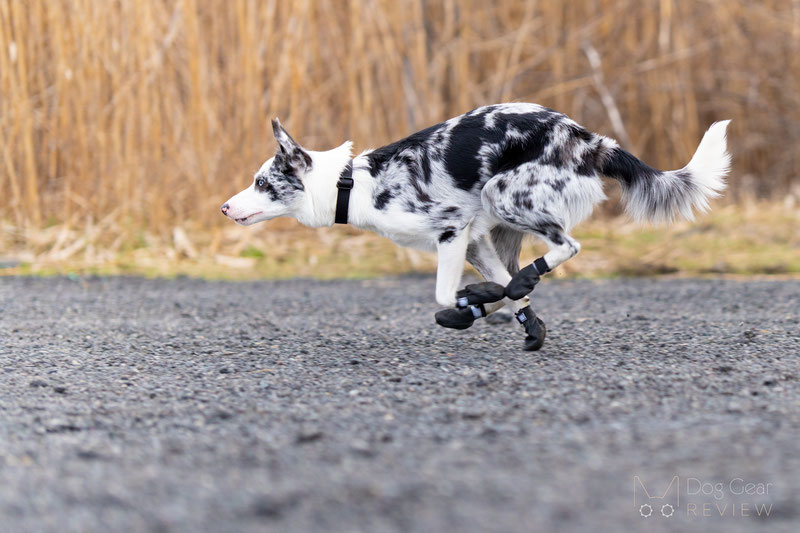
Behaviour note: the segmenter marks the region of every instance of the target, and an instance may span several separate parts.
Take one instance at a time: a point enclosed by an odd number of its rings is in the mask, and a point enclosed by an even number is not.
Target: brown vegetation
[[[242,187],[274,148],[267,119],[278,114],[297,139],[315,149],[331,148],[349,137],[361,151],[482,104],[503,101],[534,101],[563,111],[591,129],[611,136],[653,165],[672,169],[686,164],[706,127],[715,120],[733,118],[731,137],[735,158],[728,201],[797,193],[798,157],[795,149],[800,139],[800,3],[796,0],[595,0],[589,1],[345,0],[121,0],[0,1],[0,221],[3,225],[0,249],[24,247],[36,231],[58,224],[60,231],[92,236],[99,245],[117,251],[148,234],[171,240],[177,226],[208,233],[226,222],[217,211],[221,202]],[[63,248],[76,241],[58,242],[54,236],[50,245]]]

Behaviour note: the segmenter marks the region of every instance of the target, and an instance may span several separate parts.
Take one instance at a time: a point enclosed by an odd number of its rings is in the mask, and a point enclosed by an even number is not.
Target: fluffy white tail
[[[687,166],[680,170],[660,171],[649,166],[618,146],[614,140],[602,137],[598,151],[597,168],[601,173],[620,181],[627,212],[637,221],[670,222],[679,217],[694,220],[694,211],[706,212],[709,208],[708,199],[717,197],[726,186],[725,177],[729,170],[731,159],[726,146],[726,130],[730,120],[714,123],[705,134],[695,154]]]

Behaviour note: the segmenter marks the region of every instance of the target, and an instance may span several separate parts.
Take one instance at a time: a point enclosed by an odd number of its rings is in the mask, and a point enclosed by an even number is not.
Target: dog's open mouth
[[[258,211],[258,212],[253,213],[244,217],[236,218],[234,219],[236,223],[242,224],[246,223],[249,219],[257,215],[262,213],[262,211]]]

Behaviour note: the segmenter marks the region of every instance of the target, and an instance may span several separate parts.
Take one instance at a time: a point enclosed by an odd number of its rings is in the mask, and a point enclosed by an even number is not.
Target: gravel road
[[[672,531],[799,531],[800,515],[800,281],[669,280],[543,281],[536,290],[534,306],[548,325],[549,337],[540,353],[522,352],[523,331],[517,324],[482,322],[463,332],[443,330],[434,324],[433,277],[413,277],[363,281],[217,282],[190,280],[0,278],[0,532],[212,531]],[[666,489],[677,475],[678,489]]]

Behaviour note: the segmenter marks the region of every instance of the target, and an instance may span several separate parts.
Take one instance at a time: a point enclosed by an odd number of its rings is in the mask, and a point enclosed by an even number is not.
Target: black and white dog
[[[296,143],[276,119],[272,123],[279,151],[255,173],[253,184],[223,204],[221,212],[243,226],[288,215],[308,226],[319,227],[341,222],[377,232],[401,245],[438,251],[436,301],[447,308],[436,313],[436,320],[441,326],[463,329],[507,304],[527,331],[525,350],[539,350],[544,340],[545,326],[529,306],[528,295],[542,276],[578,253],[580,245],[568,232],[591,214],[594,206],[606,198],[599,174],[619,180],[628,212],[638,221],[670,221],[678,217],[693,219],[693,210],[707,211],[709,200],[723,190],[731,159],[726,150],[727,121],[714,123],[705,134],[692,160],[682,170],[662,171],[654,169],[619,147],[614,140],[588,131],[564,115],[532,103],[511,103],[482,107],[416,133],[392,144],[351,157],[351,141],[329,151],[310,151]],[[549,252],[520,270],[519,259],[523,235],[533,234],[547,245]],[[469,261],[487,281],[459,289],[465,260]]]

